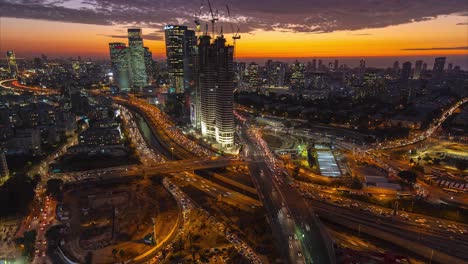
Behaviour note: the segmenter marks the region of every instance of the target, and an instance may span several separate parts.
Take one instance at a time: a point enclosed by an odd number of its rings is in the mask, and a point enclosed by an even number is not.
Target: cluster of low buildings
[[[26,95],[5,95],[0,98],[0,146],[7,155],[30,155],[34,156],[43,154],[43,148],[47,148],[55,145],[64,140],[75,133],[76,129],[76,116],[71,110],[66,107],[67,103],[61,100],[54,100],[50,97],[46,98]]]

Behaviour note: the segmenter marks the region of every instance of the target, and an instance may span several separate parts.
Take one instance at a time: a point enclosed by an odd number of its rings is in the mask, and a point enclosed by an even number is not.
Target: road
[[[40,88],[21,85],[16,79],[10,79],[6,80],[0,81],[0,85],[2,88],[12,90],[18,92],[30,92],[36,95],[59,95],[59,91],[51,89]]]
[[[432,135],[442,124],[443,122],[455,112],[455,110],[468,101],[468,97],[465,97],[451,106],[442,113],[440,117],[430,123],[429,128],[424,131],[406,139],[399,139],[394,141],[390,141],[382,143],[379,143],[371,148],[370,150],[382,150],[396,148],[405,146],[417,143],[426,139]]]
[[[174,124],[169,117],[158,108],[150,104],[145,100],[137,98],[130,94],[128,98],[118,97],[113,97],[115,102],[137,112],[144,117],[152,131],[159,142],[165,149],[171,152],[170,160],[178,159],[190,159],[200,157],[206,157],[215,156],[214,152],[196,143],[181,132]]]
[[[250,158],[249,168],[262,201],[267,211],[271,225],[284,257],[287,263],[335,263],[335,257],[331,243],[326,236],[326,232],[318,221],[314,213],[296,189],[291,186],[279,171],[276,165],[268,162],[272,157],[267,154],[258,141],[259,137],[252,134],[248,129],[244,128],[242,133],[244,141],[245,151],[245,155]]]
[[[330,215],[332,219],[335,217],[345,218],[347,222],[352,222],[363,226],[372,227],[379,230],[384,231],[435,250],[438,250],[459,259],[458,263],[462,263],[463,260],[468,261],[466,253],[468,250],[468,241],[465,234],[449,232],[439,226],[437,222],[433,222],[425,218],[418,217],[418,222],[409,221],[407,217],[395,216],[391,216],[391,210],[381,211],[381,215],[377,210],[358,207],[354,207],[348,206],[345,202],[332,204],[317,200],[311,199],[309,202],[320,215],[325,214]]]

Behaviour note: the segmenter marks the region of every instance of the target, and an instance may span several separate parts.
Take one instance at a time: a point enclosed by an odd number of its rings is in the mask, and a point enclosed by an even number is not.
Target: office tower
[[[192,79],[193,83],[192,86],[193,88],[191,92],[190,107],[190,120],[193,127],[198,130],[201,130],[201,90],[199,80],[199,75],[200,59],[197,44],[193,48],[191,56],[192,57],[191,62],[192,71],[191,73],[193,77]]]
[[[130,65],[132,74],[133,84],[134,87],[141,88],[147,85],[147,79],[145,63],[144,51],[142,35],[141,29],[128,29],[128,45],[130,61]]]
[[[235,70],[236,78],[239,83],[243,83],[244,82],[244,78],[246,75],[246,63],[244,62],[235,62]]]
[[[412,66],[411,62],[405,62],[404,64],[403,62],[401,73],[401,80],[405,81],[409,79],[411,75],[411,70]]]
[[[249,64],[247,69],[248,79],[249,86],[252,88],[256,88],[258,87],[260,83],[259,78],[259,65],[256,63],[253,62]]]
[[[366,65],[365,61],[366,60],[362,59],[360,60],[360,64],[359,64],[361,69],[365,69]]]
[[[393,64],[393,68],[391,69],[393,69],[393,73],[397,75],[397,73],[398,75],[400,70],[399,61],[395,61]]]
[[[339,64],[338,60],[335,60],[334,63],[334,69],[335,71],[338,70],[339,66]]]
[[[196,44],[196,39],[195,32],[191,30],[188,30],[186,26],[168,25],[165,28],[166,56],[167,58],[167,66],[170,82],[170,91],[176,93],[184,93],[186,89],[190,86],[190,83],[193,78],[191,73],[192,69],[190,59],[191,61],[193,51]]]
[[[72,68],[73,72],[75,75],[79,75],[81,72],[81,68],[80,61],[76,60],[73,60],[72,63]]]
[[[359,76],[361,80],[362,80],[362,79],[364,76],[366,69],[366,64],[364,59],[362,59],[360,60],[359,69]]]
[[[273,87],[281,87],[285,85],[286,65],[287,64],[278,61],[272,62],[274,61],[269,60],[266,65],[267,73],[267,78],[268,86]]]
[[[9,171],[5,155],[4,151],[0,149],[0,178],[9,176]]]
[[[201,98],[201,129],[204,136],[215,138],[222,148],[229,148],[233,146],[234,140],[233,92],[234,88],[233,79],[234,75],[233,62],[233,46],[226,45],[226,39],[222,36],[218,36],[211,44],[211,36],[204,35],[200,38],[199,49],[199,74]]]
[[[154,62],[152,57],[152,53],[149,49],[148,47],[144,47],[144,51],[145,69],[147,77],[147,81],[149,82],[154,79]]]
[[[130,65],[130,57],[129,48],[126,47],[124,43],[116,42],[113,43],[109,43],[110,54],[111,62],[111,67],[113,74],[114,79],[119,87],[121,92],[130,92],[133,85],[132,84],[133,81],[132,76],[132,71]]]
[[[449,62],[447,70],[450,71],[452,71],[453,67],[453,65],[454,64],[450,63]]]
[[[415,66],[413,75],[413,79],[419,79],[421,78],[423,62],[422,60],[419,60],[415,62]]]
[[[304,87],[305,79],[305,74],[304,76],[305,69],[304,64],[301,63],[296,60],[291,66],[291,71],[290,82],[292,87],[297,88],[302,88]]]
[[[13,51],[7,51],[6,53],[7,59],[10,75],[11,78],[16,78],[18,74],[18,69],[15,54]]]
[[[216,107],[216,141],[221,144],[222,148],[230,148],[234,146],[234,134],[235,130],[234,121],[234,94],[233,96],[234,89],[233,78],[234,76],[233,61],[234,46],[226,45],[225,37],[221,36],[216,38],[214,44],[217,56],[217,64],[216,68],[217,74],[216,99],[217,100]]]
[[[423,63],[422,70],[423,72],[427,71],[427,63]]]
[[[312,70],[315,70],[313,71],[317,70],[317,61],[318,60],[314,59],[312,61]]]
[[[184,59],[184,89],[186,90],[195,86],[193,86],[194,80],[196,75],[193,73],[195,69],[194,60],[195,56],[197,56],[197,38],[195,34],[195,31],[191,30],[187,30],[185,33]]]
[[[435,60],[433,68],[433,72],[432,77],[435,82],[438,83],[442,81],[446,59],[446,57],[437,57],[439,58],[435,58]]]
[[[317,68],[319,71],[322,70],[323,66],[322,64],[322,60],[320,59],[318,60],[318,64]]]

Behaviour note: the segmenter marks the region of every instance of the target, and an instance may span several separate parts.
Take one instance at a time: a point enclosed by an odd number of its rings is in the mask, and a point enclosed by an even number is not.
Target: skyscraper
[[[404,64],[403,62],[401,73],[401,80],[405,81],[409,79],[411,75],[411,70],[412,66],[411,62],[405,62]]]
[[[259,85],[259,65],[256,63],[253,62],[249,64],[247,68],[248,80],[249,86],[252,88],[257,88]]]
[[[199,74],[201,98],[201,126],[202,134],[215,139],[220,144],[222,148],[229,148],[233,146],[234,140],[233,92],[234,88],[233,77],[234,77],[233,60],[233,46],[226,45],[226,39],[222,36],[218,36],[211,44],[211,36],[205,35],[200,38],[199,49]]]
[[[115,42],[113,43],[109,43],[110,55],[111,60],[111,64],[113,75],[119,87],[121,92],[130,92],[132,87],[132,71],[130,65],[130,55],[129,50],[124,43]]]
[[[296,60],[291,66],[291,71],[290,82],[292,87],[297,88],[303,88],[305,83],[305,69],[304,64],[303,64]]]
[[[9,176],[9,171],[5,155],[4,151],[0,149],[0,178]]]
[[[128,29],[129,54],[130,58],[130,65],[132,73],[133,85],[138,88],[141,88],[147,85],[147,78],[144,53],[145,53],[143,44],[142,33],[141,29]]]
[[[393,73],[396,75],[398,75],[400,70],[399,61],[395,61],[393,64],[393,68],[391,69],[393,69]]]
[[[435,60],[432,73],[432,77],[435,82],[438,83],[442,81],[446,59],[446,57],[436,57]]]
[[[413,79],[419,79],[421,78],[423,62],[422,60],[419,60],[415,62],[415,66],[413,75]]]
[[[285,63],[277,61],[273,62],[274,61],[269,60],[266,65],[267,71],[267,78],[268,86],[279,87],[281,87],[285,85],[286,65]]]
[[[12,78],[16,78],[18,73],[18,69],[16,60],[15,53],[12,51],[7,51],[6,53],[8,65],[9,67],[10,77]]]
[[[188,30],[186,26],[168,25],[164,28],[165,30],[166,53],[167,61],[167,68],[170,80],[170,88],[172,92],[179,93],[184,93],[188,87],[192,79],[191,69],[192,71],[191,60],[194,47],[196,44],[196,39],[195,32],[191,30]]]
[[[149,49],[148,47],[144,47],[144,51],[145,69],[146,73],[148,82],[154,79],[154,62],[152,57],[152,53]]]

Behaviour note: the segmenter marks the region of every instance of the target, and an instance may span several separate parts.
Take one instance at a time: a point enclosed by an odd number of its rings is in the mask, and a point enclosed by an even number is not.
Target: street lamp
[[[174,147],[169,148],[171,149],[171,159],[173,160],[174,159],[173,154]]]

